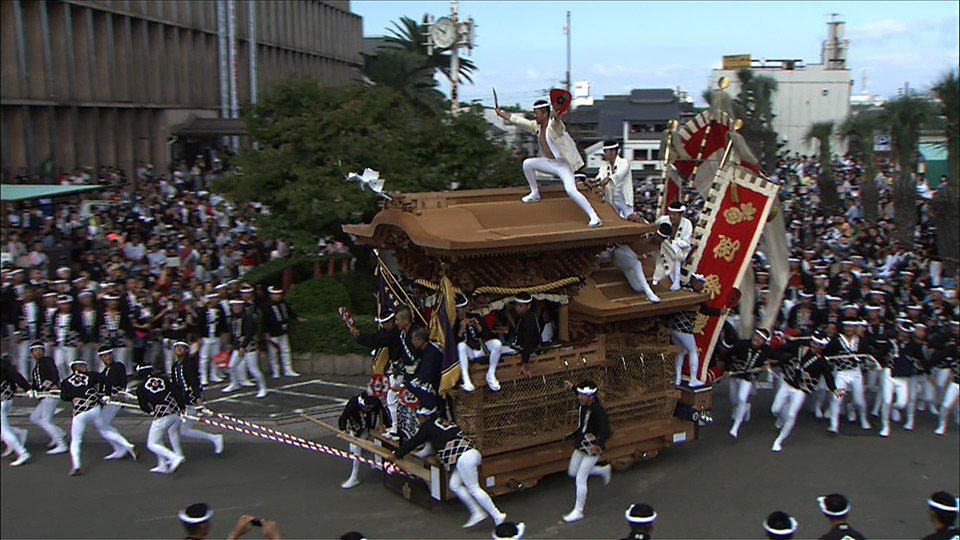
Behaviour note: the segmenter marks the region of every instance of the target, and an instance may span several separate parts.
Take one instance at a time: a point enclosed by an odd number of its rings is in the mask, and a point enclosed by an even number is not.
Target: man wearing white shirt
[[[655,269],[652,285],[656,286],[665,276],[669,276],[671,280],[670,290],[675,291],[680,288],[680,268],[692,248],[692,238],[693,226],[691,221],[682,215],[687,207],[678,201],[673,201],[668,208],[668,215],[663,216],[656,221],[657,224],[664,223],[670,223],[673,228],[673,235],[669,240],[662,242],[660,250],[660,260]]]
[[[537,135],[539,143],[540,157],[524,159],[523,170],[531,192],[521,200],[525,203],[534,203],[540,201],[539,189],[535,175],[536,171],[554,175],[560,178],[568,195],[589,217],[588,228],[600,227],[603,223],[585,196],[577,190],[573,172],[581,168],[584,163],[574,142],[566,130],[559,114],[550,115],[550,104],[542,99],[533,104],[535,120],[529,120],[518,114],[509,114],[496,107],[496,114],[506,121],[517,126],[524,131]]]
[[[636,214],[634,208],[634,190],[631,169],[628,161],[619,155],[620,144],[614,140],[606,140],[602,146],[604,159],[595,180],[603,189],[605,199],[617,212],[621,219],[636,220]]]

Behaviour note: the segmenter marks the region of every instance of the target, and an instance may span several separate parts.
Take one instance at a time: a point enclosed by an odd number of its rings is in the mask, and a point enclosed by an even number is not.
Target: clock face
[[[444,17],[437,20],[432,27],[431,31],[433,39],[437,46],[444,48],[450,47],[455,42],[457,35],[455,24],[450,18]]]

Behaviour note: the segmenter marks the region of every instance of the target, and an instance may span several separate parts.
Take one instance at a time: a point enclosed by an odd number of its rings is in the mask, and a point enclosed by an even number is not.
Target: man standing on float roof
[[[531,191],[528,195],[522,198],[523,203],[534,203],[540,201],[539,189],[535,175],[535,171],[553,175],[560,178],[568,195],[589,217],[588,228],[601,227],[603,223],[585,196],[577,190],[573,172],[583,167],[584,163],[574,141],[566,131],[560,114],[550,114],[550,104],[544,100],[539,100],[533,105],[535,120],[528,120],[523,115],[506,113],[498,107],[494,110],[501,118],[525,131],[536,135],[539,143],[540,157],[524,159],[523,170]]]

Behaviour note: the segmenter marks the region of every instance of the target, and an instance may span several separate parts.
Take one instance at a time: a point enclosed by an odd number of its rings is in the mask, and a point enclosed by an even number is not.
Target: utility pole
[[[566,77],[564,82],[565,90],[569,93],[571,90],[571,13],[568,9],[566,13],[566,21],[565,32],[567,39],[567,54],[566,58],[567,60]]]
[[[458,95],[459,73],[459,44],[460,38],[458,36],[451,49],[451,114],[456,116],[459,111]],[[459,28],[458,13],[458,0],[451,0],[451,18],[454,24],[454,28]]]

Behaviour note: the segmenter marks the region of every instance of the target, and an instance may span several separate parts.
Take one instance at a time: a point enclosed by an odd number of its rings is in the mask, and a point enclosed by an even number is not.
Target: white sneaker
[[[222,382],[223,380],[222,378],[218,377],[211,376],[209,379],[210,382],[214,384],[216,384]]]
[[[465,391],[466,392],[473,392],[475,389],[475,387],[470,380],[464,380],[464,381],[461,385],[461,389]]]
[[[465,529],[473,527],[481,522],[487,518],[487,514],[483,512],[479,512],[481,513],[472,514],[466,523],[461,527]]]
[[[774,452],[781,452],[782,450],[782,445],[780,441],[776,440],[770,449]]]
[[[239,385],[238,385],[234,383],[231,383],[220,391],[224,393],[234,392],[235,391],[239,389]]]
[[[280,374],[278,373],[272,373],[271,376],[272,379],[278,379],[280,378]]]
[[[946,431],[946,425],[944,425],[937,428],[934,433],[941,436],[945,435]]]
[[[870,423],[864,418],[861,424],[862,429],[867,430],[873,429]]]
[[[267,396],[267,392],[268,393],[266,389],[260,389],[256,395],[256,399],[261,399]]]
[[[219,455],[223,452],[224,445],[223,434],[216,434],[213,442],[215,454]]]
[[[524,203],[535,203],[541,200],[539,193],[532,192],[520,200]]]
[[[350,489],[360,484],[359,478],[350,477],[349,479],[341,483],[341,488],[346,489]]]
[[[596,219],[592,219],[588,222],[587,227],[590,228],[598,228],[603,226],[603,221],[598,218]]]
[[[55,447],[45,452],[49,455],[55,455],[64,453],[68,451],[69,449],[68,445],[62,440]]]
[[[240,382],[240,386],[247,387],[254,387],[257,385],[253,382],[248,380]]]
[[[915,420],[911,419],[904,424],[904,429],[910,431],[912,431],[914,427],[914,421]]]
[[[569,523],[581,520],[585,517],[582,511],[575,509],[569,513],[563,516],[563,521]]]
[[[24,453],[19,455],[16,460],[15,459],[10,465],[16,467],[26,463],[31,458],[31,454],[25,451]]]
[[[739,438],[738,437],[738,428],[734,427],[732,427],[729,431],[729,435],[735,439]]]
[[[201,379],[201,381],[200,381],[202,386],[208,386],[209,384],[209,380],[207,379]]]
[[[487,375],[486,380],[488,387],[491,391],[496,392],[500,390],[501,388],[499,381],[494,377]]]

